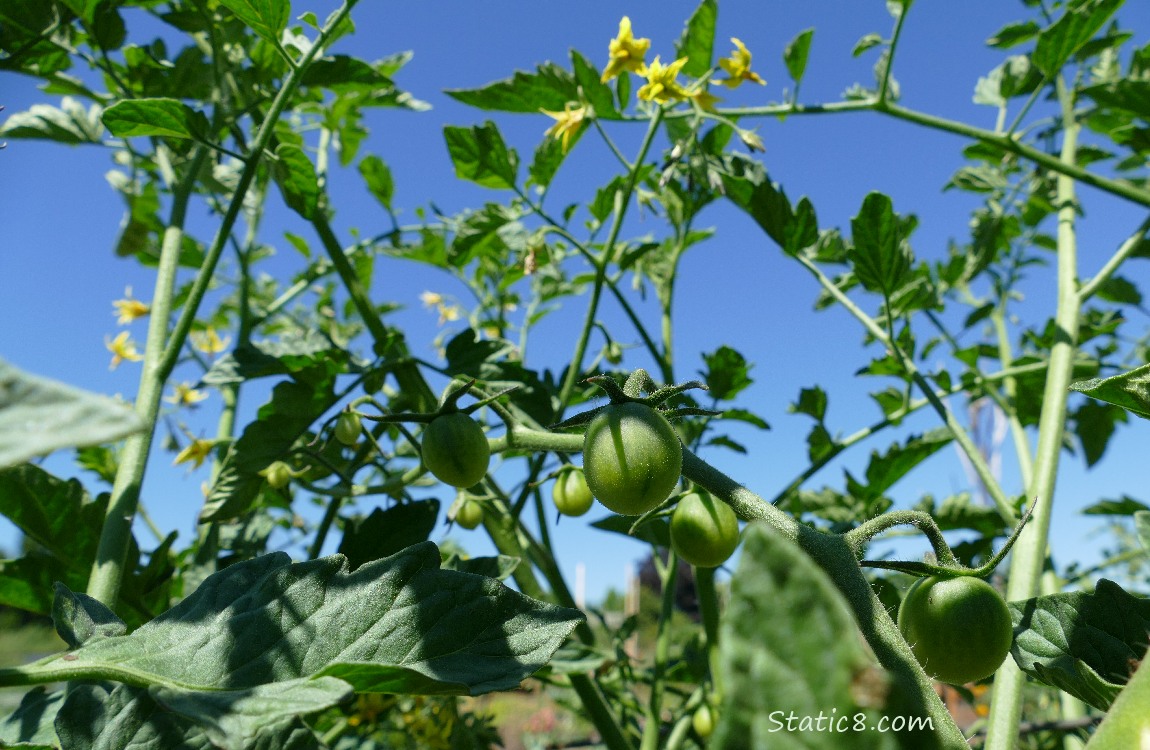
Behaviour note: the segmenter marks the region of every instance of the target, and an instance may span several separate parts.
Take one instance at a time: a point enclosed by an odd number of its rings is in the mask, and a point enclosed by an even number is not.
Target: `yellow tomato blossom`
[[[565,153],[570,149],[571,140],[580,130],[588,113],[587,108],[568,101],[563,112],[555,112],[542,109],[540,111],[557,121],[545,131],[545,135],[561,140],[563,153]]]
[[[426,291],[420,294],[420,300],[427,308],[435,308],[439,314],[439,324],[441,325],[447,322],[457,320],[461,317],[462,313],[461,309],[456,305],[448,303],[442,294]]]
[[[210,455],[215,446],[215,441],[206,439],[199,438],[194,440],[187,446],[178,453],[174,461],[176,465],[189,462],[193,463],[195,468],[199,468]]]
[[[746,145],[749,150],[754,151],[765,151],[765,146],[760,136],[755,131],[743,129],[737,129],[737,133],[742,142]]]
[[[721,59],[718,65],[731,77],[721,82],[727,87],[734,88],[738,86],[744,81],[751,81],[762,85],[766,82],[756,73],[750,70],[751,62],[751,54],[743,43],[737,38],[730,38],[736,47],[728,58]]]
[[[135,342],[131,340],[127,331],[123,331],[113,339],[105,337],[105,342],[106,348],[113,354],[109,369],[114,369],[123,361],[141,361],[144,357],[137,351]]]
[[[206,354],[213,355],[222,353],[227,350],[231,340],[230,337],[221,338],[213,326],[207,326],[203,331],[193,332],[191,334],[192,345],[198,350]]]
[[[624,70],[635,72],[639,72],[644,64],[644,57],[650,45],[650,40],[646,38],[634,39],[629,17],[625,16],[620,20],[618,36],[609,42],[609,62],[602,75],[601,82],[606,82],[617,76]]]
[[[127,325],[135,320],[146,316],[150,310],[149,306],[141,301],[133,298],[130,286],[125,291],[125,298],[113,301],[114,312],[117,316],[117,323],[121,325]]]
[[[699,90],[690,92],[690,97],[701,110],[713,110],[715,105],[722,100],[703,88]]]
[[[687,57],[681,58],[670,64],[665,66],[660,63],[660,59],[658,55],[649,66],[645,66],[638,72],[649,81],[638,90],[637,95],[641,100],[652,101],[664,104],[672,100],[681,100],[689,97],[690,93],[676,81],[678,74],[687,61]]]
[[[174,386],[174,393],[164,399],[168,402],[178,406],[192,406],[208,398],[208,394],[193,387],[190,383],[182,382]]]

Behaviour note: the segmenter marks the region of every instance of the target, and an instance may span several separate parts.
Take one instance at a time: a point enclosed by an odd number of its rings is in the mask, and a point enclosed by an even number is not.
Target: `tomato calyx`
[[[707,386],[700,381],[690,381],[680,384],[658,387],[647,372],[641,368],[632,372],[622,387],[610,376],[600,375],[589,377],[585,381],[601,388],[609,397],[611,403],[575,415],[550,427],[554,430],[561,430],[586,425],[607,408],[629,403],[636,403],[649,407],[669,420],[685,416],[718,416],[721,412],[693,407],[666,408],[664,404],[672,397],[692,389],[708,390]],[[650,395],[642,396],[643,391]]]

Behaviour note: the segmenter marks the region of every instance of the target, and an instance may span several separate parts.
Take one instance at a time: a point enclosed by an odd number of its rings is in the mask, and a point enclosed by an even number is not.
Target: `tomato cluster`
[[[678,555],[689,563],[698,567],[717,567],[731,557],[740,540],[738,520],[733,510],[726,503],[715,499],[705,492],[697,491],[687,494],[680,500],[671,517],[670,532],[672,546]]]

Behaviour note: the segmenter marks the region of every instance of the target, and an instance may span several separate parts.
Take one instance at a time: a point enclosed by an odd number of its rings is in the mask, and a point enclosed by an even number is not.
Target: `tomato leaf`
[[[512,78],[494,82],[478,89],[457,89],[444,91],[448,95],[463,103],[485,110],[538,114],[540,109],[562,111],[568,101],[579,101],[578,85],[572,74],[551,62],[538,66],[535,73],[517,71]]]
[[[751,366],[739,352],[732,348],[724,345],[710,354],[704,353],[702,356],[707,369],[700,374],[710,391],[709,395],[718,400],[729,400],[754,382],[748,375]]]
[[[393,555],[410,546],[427,540],[433,530],[439,514],[440,504],[438,500],[429,500],[399,504],[387,509],[375,508],[368,516],[351,520],[346,524],[338,552],[348,558],[348,564],[353,570],[368,562]]]
[[[880,193],[872,192],[867,195],[859,212],[851,221],[853,247],[848,250],[848,256],[859,282],[869,291],[881,293],[889,297],[905,280],[910,271],[912,258],[906,241],[907,223],[894,213],[890,197]]]
[[[373,155],[369,155],[362,160],[359,165],[359,172],[364,179],[369,191],[389,212],[392,208],[392,198],[394,194],[394,181],[390,170],[380,157]]]
[[[1150,600],[1131,595],[1110,580],[1100,579],[1094,591],[1056,594],[1009,604],[1015,628],[1015,641],[1011,652],[1022,670],[1039,681],[1062,690],[1099,709],[1106,711],[1129,677],[1132,664],[1144,657],[1147,647],[1146,633],[1150,628]]]
[[[1032,58],[1036,66],[1049,78],[1053,77],[1071,57],[1091,39],[1122,4],[1124,0],[1074,0],[1061,17],[1050,26],[1040,32]]]
[[[272,172],[288,206],[309,221],[316,212],[320,191],[317,176],[312,162],[300,147],[289,144],[282,144],[275,150],[275,160],[272,167]]]
[[[279,44],[281,34],[286,27],[290,12],[290,2],[286,0],[221,0],[221,3],[261,37],[274,44]]]
[[[455,173],[459,178],[469,180],[485,187],[500,189],[511,189],[515,187],[518,164],[518,154],[512,149],[508,149],[495,123],[488,121],[484,125],[467,128],[450,126],[443,128],[449,153],[455,169]]]
[[[42,104],[33,105],[26,111],[13,114],[7,118],[0,130],[0,138],[49,140],[71,145],[102,142],[104,127],[100,119],[101,106],[93,104],[86,110],[80,102],[70,97],[63,97],[59,108]]]
[[[60,448],[93,445],[117,440],[144,429],[143,421],[129,406],[104,396],[74,388],[60,382],[23,372],[0,359],[0,468],[17,465],[36,456],[49,453]]]
[[[812,27],[802,31],[789,42],[784,51],[784,59],[789,75],[796,84],[800,82],[804,75],[814,30]]]
[[[687,56],[688,60],[681,71],[686,75],[693,77],[702,77],[711,67],[718,8],[716,0],[702,0],[688,20],[676,45],[676,59]]]
[[[1117,405],[1141,417],[1150,419],[1150,363],[1133,370],[1104,379],[1095,378],[1088,380],[1075,382],[1070,385],[1070,390],[1081,392],[1096,399]]]
[[[42,686],[29,690],[23,697],[18,708],[0,722],[0,745],[26,743],[18,746],[23,750],[54,750],[60,747],[60,741],[55,730],[54,723],[59,709],[64,699],[64,690],[49,692]]]
[[[204,114],[175,99],[167,98],[121,100],[105,110],[101,118],[104,124],[112,134],[118,137],[155,136],[160,137],[206,139],[209,128],[208,120]]]
[[[879,722],[888,684],[886,674],[869,656],[850,608],[830,578],[800,549],[764,525],[755,522],[745,532],[738,570],[731,580],[731,599],[721,623],[719,665],[725,690],[718,727],[709,748],[770,747],[789,739],[797,748],[842,748],[843,737],[834,733],[785,729],[786,717],[863,716],[870,727]],[[894,733],[853,732],[851,748],[898,748]],[[784,717],[781,730],[767,717]]]

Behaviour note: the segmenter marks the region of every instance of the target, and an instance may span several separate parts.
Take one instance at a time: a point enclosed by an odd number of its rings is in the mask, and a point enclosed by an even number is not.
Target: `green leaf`
[[[542,188],[547,188],[565,158],[566,154],[560,140],[550,137],[545,137],[536,149],[528,171],[532,182]],[[578,134],[574,137],[578,139]]]
[[[394,181],[390,170],[380,157],[370,154],[359,163],[359,171],[371,193],[388,211],[392,211],[392,200],[394,193]]]
[[[713,49],[718,8],[716,0],[702,0],[687,22],[681,36],[676,45],[676,59],[687,57],[688,59],[682,70],[685,75],[698,78],[706,74],[712,65]]]
[[[776,184],[771,182],[761,164],[740,155],[729,157],[722,178],[725,196],[749,214],[760,227],[781,247],[790,252],[794,244],[788,231],[792,224],[794,216],[790,203],[782,189]]]
[[[1004,534],[1008,527],[994,506],[973,503],[968,492],[944,498],[941,505],[936,506],[932,497],[926,497],[915,506],[915,510],[926,512],[932,516],[941,530],[946,531],[962,529],[974,530],[984,537],[991,538]]]
[[[1104,499],[1081,510],[1084,515],[1112,515],[1131,516],[1140,511],[1150,511],[1150,506],[1123,494],[1118,500]]]
[[[540,109],[562,111],[568,101],[579,101],[578,85],[571,73],[552,63],[548,62],[538,67],[535,73],[517,71],[512,78],[494,82],[478,89],[458,89],[444,91],[451,97],[466,104],[485,110],[538,114]]]
[[[81,593],[74,593],[61,583],[57,583],[54,588],[55,592],[52,616],[55,628],[61,639],[73,649],[102,638],[124,635],[127,631],[127,625],[100,601]]]
[[[860,38],[856,43],[852,50],[852,57],[858,57],[870,49],[884,43],[885,41],[882,36],[876,33],[869,33]]]
[[[444,128],[448,149],[457,177],[475,182],[481,186],[498,189],[513,189],[516,183],[518,163],[518,156],[514,150],[508,149],[495,123],[488,121],[484,125],[467,128],[448,126]]]
[[[287,205],[308,221],[313,217],[317,208],[320,190],[315,169],[311,161],[300,147],[289,144],[281,144],[276,149],[272,169],[273,175],[282,192]]]
[[[812,27],[802,31],[789,42],[784,51],[784,60],[790,77],[797,83],[801,82],[804,75],[814,30]]]
[[[220,0],[221,4],[230,10],[244,23],[260,36],[273,44],[279,44],[281,35],[287,25],[291,10],[289,0]]]
[[[1100,105],[1104,107],[1124,110],[1145,119],[1150,119],[1150,81],[1133,79],[1124,79],[1117,81],[1095,85],[1083,89],[1082,93],[1091,98]]]
[[[718,725],[709,748],[777,747],[842,748],[844,735],[796,727],[787,732],[785,722],[788,715],[811,720],[819,716],[861,717],[870,726],[878,725],[889,679],[868,654],[852,612],[830,578],[803,551],[761,523],[753,523],[746,529],[737,573],[732,577],[730,602],[721,622],[719,664],[725,694]],[[849,746],[853,748],[898,748],[896,735],[878,732],[853,732]],[[768,718],[783,716],[781,729]]]
[[[219,474],[200,513],[200,522],[219,521],[237,517],[247,512],[253,505],[265,482],[258,472],[282,456],[315,420],[335,403],[333,375],[318,382],[282,382],[274,388],[271,400],[260,409],[258,419],[248,425],[226,454]]]
[[[865,474],[866,485],[855,483],[848,472],[848,486],[852,495],[866,499],[879,497],[913,469],[952,441],[953,437],[947,428],[938,428],[921,435],[911,435],[902,443],[893,443],[884,454],[872,451]]]
[[[766,430],[771,429],[769,423],[760,416],[748,410],[739,408],[723,410],[720,418],[724,420],[729,420],[743,422],[759,429]]]
[[[500,580],[504,580],[512,574],[521,561],[518,557],[503,555],[462,559],[453,553],[443,561],[442,566],[444,570],[453,570]]]
[[[1126,412],[1119,408],[1094,401],[1086,401],[1077,408],[1071,416],[1072,428],[1082,447],[1086,465],[1091,468],[1100,461],[1119,423],[1125,423],[1127,419]]]
[[[1039,27],[1033,20],[1023,22],[1013,22],[1003,27],[994,35],[987,40],[988,46],[1001,49],[1012,47],[1034,38],[1040,31]]]
[[[1083,592],[1056,594],[1008,604],[1015,627],[1015,639],[1012,654],[1021,669],[1035,679],[1064,691],[1101,710],[1106,711],[1130,676],[1131,665],[1145,656],[1147,645],[1146,634],[1150,629],[1150,600],[1131,595],[1111,581],[1100,579],[1093,593]]]
[[[1124,277],[1115,275],[1107,279],[1098,289],[1097,293],[1099,298],[1109,302],[1138,306],[1142,306],[1143,296],[1135,284]]]
[[[739,393],[754,382],[748,375],[751,366],[739,352],[732,348],[724,345],[711,353],[702,355],[706,368],[701,374],[710,391],[709,395],[718,400],[731,400]]]
[[[851,221],[853,246],[848,251],[848,255],[860,284],[870,291],[879,292],[888,297],[904,282],[910,271],[912,258],[904,233],[903,223],[894,212],[889,196],[876,192],[872,192],[867,195],[859,212]]]
[[[15,113],[9,116],[0,128],[0,138],[15,139],[42,139],[72,145],[102,142],[104,127],[101,121],[102,108],[95,103],[86,110],[80,102],[70,97],[63,97],[59,108],[42,104],[32,105],[27,111]]]
[[[1069,387],[1071,391],[1078,391],[1099,400],[1119,406],[1142,418],[1150,418],[1150,363],[1130,371],[1104,379],[1096,378],[1072,383]]]
[[[820,423],[824,421],[828,404],[828,398],[826,392],[818,385],[813,387],[801,389],[797,402],[788,406],[788,412],[807,414]]]
[[[542,666],[582,618],[579,612],[533,600],[485,577],[440,569],[440,551],[427,541],[351,572],[341,555],[294,564],[286,554],[275,553],[234,564],[209,577],[192,595],[130,635],[97,640],[69,653],[69,659],[52,662],[51,668],[80,675],[129,674],[138,685],[194,692],[241,691],[336,674],[360,691],[370,690],[386,676],[395,692],[438,691],[446,685],[455,693],[475,695],[493,690],[510,689]],[[415,676],[396,681],[396,666]]]
[[[651,518],[643,523],[631,534],[631,528],[635,522],[636,518],[617,515],[613,515],[590,524],[595,528],[623,535],[633,539],[664,548],[670,548],[670,539],[669,522],[664,518]]]
[[[64,690],[49,693],[43,686],[32,689],[23,696],[19,706],[14,712],[0,720],[0,747],[5,747],[10,744],[21,747],[18,743],[27,743],[34,746],[61,747],[54,725],[58,711],[64,700]]]
[[[595,115],[599,119],[619,119],[621,116],[615,104],[614,94],[610,86],[602,82],[600,72],[576,50],[572,49],[570,54],[576,82],[581,92],[581,98],[591,105]]]
[[[1048,78],[1052,78],[1072,56],[1080,49],[1099,31],[1122,4],[1124,0],[1073,0],[1063,15],[1053,24],[1040,32],[1032,58],[1034,63]]]
[[[388,509],[376,508],[367,516],[347,522],[338,552],[348,558],[348,565],[354,570],[368,562],[393,555],[410,546],[426,541],[433,530],[439,514],[440,504],[438,500],[430,500],[398,504]]]
[[[209,124],[206,116],[177,100],[168,98],[122,100],[103,111],[102,122],[113,135],[123,138],[141,136],[207,139]]]
[[[104,396],[80,390],[56,381],[23,372],[0,359],[0,468],[17,465],[31,458],[63,448],[92,445],[115,441],[144,429],[144,421],[128,406]]]

